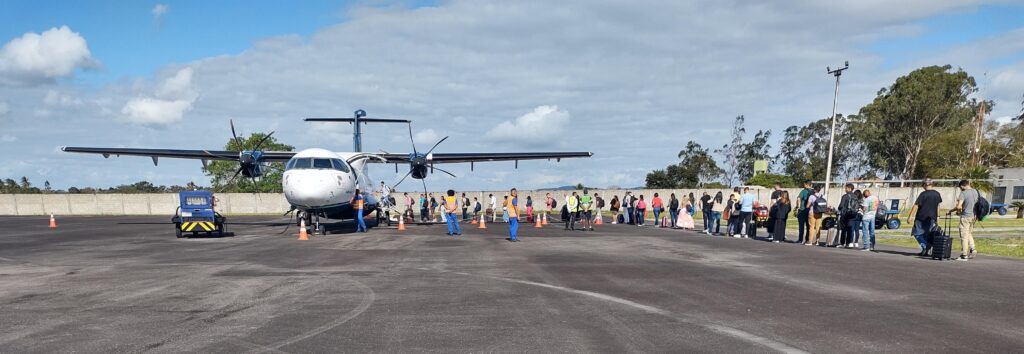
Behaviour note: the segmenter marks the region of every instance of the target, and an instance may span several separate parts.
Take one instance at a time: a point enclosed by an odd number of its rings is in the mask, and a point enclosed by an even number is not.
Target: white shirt
[[[496,207],[496,197],[495,197],[492,195],[490,199],[490,207],[491,209],[495,209]]]

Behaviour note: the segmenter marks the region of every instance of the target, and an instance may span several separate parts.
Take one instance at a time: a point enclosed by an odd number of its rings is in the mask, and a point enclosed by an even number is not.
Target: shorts
[[[585,220],[589,220],[592,219],[592,211],[588,210],[582,212],[585,219]]]

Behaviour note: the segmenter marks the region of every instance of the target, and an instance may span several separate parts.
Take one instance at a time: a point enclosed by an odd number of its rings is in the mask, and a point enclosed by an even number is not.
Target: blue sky
[[[25,176],[63,188],[69,185],[107,186],[147,179],[162,185],[207,181],[192,162],[163,162],[156,168],[146,159],[104,160],[58,152],[62,145],[137,147],[217,148],[223,145],[229,118],[244,131],[275,130],[281,140],[301,148],[320,146],[342,151],[350,147],[350,128],[297,123],[302,116],[345,114],[362,107],[373,115],[411,118],[419,145],[450,137],[440,150],[447,152],[585,150],[595,152],[595,158],[575,161],[522,163],[517,171],[502,163],[452,167],[459,180],[437,179],[437,183],[458,183],[459,189],[504,189],[511,180],[526,188],[573,184],[640,186],[647,171],[670,164],[688,139],[713,148],[723,144],[733,117],[745,114],[749,131],[772,129],[776,140],[785,128],[825,117],[831,110],[833,82],[823,69],[850,60],[851,68],[843,77],[839,112],[855,112],[895,78],[921,66],[949,64],[966,69],[982,85],[981,94],[998,102],[993,118],[1002,119],[1019,113],[1024,77],[1024,1],[930,0],[865,0],[839,7],[825,0],[758,4],[698,0],[673,2],[650,0],[611,3],[586,1],[371,1],[256,1],[0,1],[0,45],[12,47],[0,53],[0,148],[12,153],[0,155],[0,178]],[[400,152],[409,148],[404,131],[372,126],[363,138],[368,148]],[[49,38],[48,46],[69,51],[14,62],[34,38]],[[381,179],[401,178],[390,168],[373,171]],[[157,5],[167,6],[161,17],[152,13]],[[583,141],[565,140],[565,136],[587,136]]]

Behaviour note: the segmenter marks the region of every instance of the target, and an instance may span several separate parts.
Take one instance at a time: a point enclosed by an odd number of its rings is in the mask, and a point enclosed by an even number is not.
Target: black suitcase
[[[934,260],[947,260],[951,259],[952,242],[952,238],[949,234],[951,217],[946,217],[945,229],[936,227],[931,232],[931,237],[932,249],[931,258]]]

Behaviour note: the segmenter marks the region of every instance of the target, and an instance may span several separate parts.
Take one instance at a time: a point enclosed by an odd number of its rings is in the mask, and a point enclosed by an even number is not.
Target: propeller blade
[[[413,171],[410,168],[410,171],[401,179],[395,184],[390,188],[396,189],[407,177],[411,175]]]
[[[238,149],[238,151],[240,151],[244,150],[242,146],[241,140],[237,136],[235,128],[233,124],[233,120],[229,119],[229,123],[231,128],[232,135]]]
[[[453,177],[457,178],[454,174],[448,171],[441,169],[442,168],[433,167],[434,170],[437,170],[445,173]]]
[[[448,138],[448,135],[437,142],[426,154],[427,155],[428,155],[435,149],[444,141]]]
[[[415,144],[411,127],[411,122],[409,125],[408,123],[408,128],[410,140],[412,144],[412,149],[413,147],[414,154],[418,154]]]
[[[275,133],[275,131],[271,131],[271,132],[262,138],[256,145],[253,149],[254,150],[259,150],[260,148],[263,144],[265,142]]]

